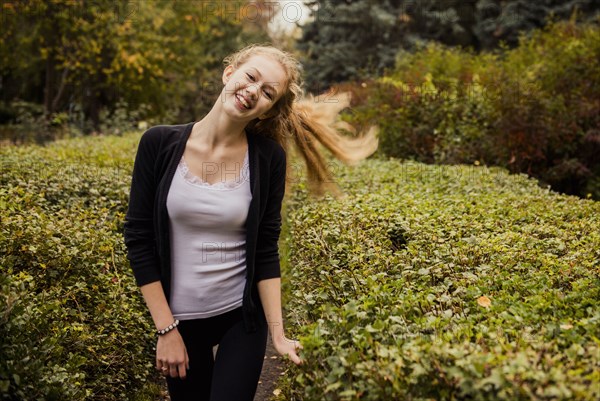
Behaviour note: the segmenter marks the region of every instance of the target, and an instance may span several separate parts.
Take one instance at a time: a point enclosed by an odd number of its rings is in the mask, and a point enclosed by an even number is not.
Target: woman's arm
[[[156,190],[156,179],[154,175],[154,164],[157,158],[158,146],[162,134],[160,127],[153,127],[146,131],[142,136],[139,143],[133,170],[129,202],[124,227],[124,237],[128,257],[136,279],[149,310],[157,330],[164,329],[174,321],[173,316],[167,302],[160,278],[160,265],[155,248],[155,235],[153,220],[154,201]],[[156,367],[166,375],[185,377],[187,367],[189,363],[185,346],[178,330],[175,329],[157,338]],[[162,371],[163,366],[168,369]]]
[[[182,379],[186,377],[186,371],[189,367],[189,360],[183,340],[177,328],[175,328],[167,333],[158,337],[156,357],[156,367],[166,375],[173,377],[181,377]],[[142,286],[140,288],[157,330],[162,330],[175,321],[166,299],[165,294],[160,281],[156,281]],[[167,370],[161,370],[164,366]]]
[[[160,127],[152,127],[143,134],[139,142],[133,169],[127,212],[125,218],[123,235],[127,251],[127,256],[134,274],[136,283],[140,286],[160,280],[160,264],[155,247],[155,240],[156,234],[153,220],[154,202],[157,188],[154,167],[157,157],[161,133]]]
[[[281,278],[273,278],[260,281],[257,284],[260,298],[275,349],[282,355],[288,355],[293,362],[297,364],[302,364],[301,360],[296,351],[302,348],[298,341],[287,339],[284,334],[281,301]]]

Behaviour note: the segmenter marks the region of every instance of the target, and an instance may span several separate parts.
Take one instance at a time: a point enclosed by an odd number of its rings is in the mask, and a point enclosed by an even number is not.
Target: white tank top
[[[191,173],[182,157],[172,181],[167,198],[167,208],[169,217],[172,273],[170,307],[175,318],[183,320],[212,317],[229,311],[242,305],[243,292],[246,280],[245,225],[251,198],[249,174],[248,152],[246,152],[243,165],[239,172],[226,171],[222,181],[211,185]],[[237,177],[232,180],[225,180],[233,176]]]

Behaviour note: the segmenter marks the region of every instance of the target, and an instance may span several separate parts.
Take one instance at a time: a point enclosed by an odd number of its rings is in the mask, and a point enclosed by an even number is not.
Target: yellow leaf
[[[573,326],[572,324],[561,324],[560,327],[563,330],[568,330],[574,327]]]
[[[477,299],[477,301],[478,305],[483,306],[481,307],[487,308],[491,306],[491,300],[486,296],[482,296]]]
[[[153,24],[154,29],[157,30],[161,28],[164,23],[164,19],[163,18],[159,16],[155,16],[152,22]]]
[[[278,396],[281,394],[281,390],[280,389],[276,389],[273,391],[273,395]]]

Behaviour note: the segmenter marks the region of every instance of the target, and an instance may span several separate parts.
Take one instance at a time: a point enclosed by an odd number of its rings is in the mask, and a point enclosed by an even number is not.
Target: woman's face
[[[287,77],[285,71],[279,62],[268,56],[262,55],[255,55],[236,68],[227,65],[223,74],[223,82],[225,86],[221,94],[224,111],[234,120],[248,122],[256,118],[263,118],[269,116],[268,112],[281,97],[287,88]]]

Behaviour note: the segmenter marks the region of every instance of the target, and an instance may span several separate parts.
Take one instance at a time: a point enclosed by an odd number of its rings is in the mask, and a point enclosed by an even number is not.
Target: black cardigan
[[[169,224],[166,202],[172,179],[183,153],[194,123],[179,125],[165,125],[152,127],[144,133],[139,143],[133,170],[129,203],[124,226],[124,236],[127,253],[138,286],[161,280],[166,299],[170,301],[171,270],[170,259]],[[246,224],[246,285],[244,290],[242,306],[246,331],[256,331],[257,313],[262,312],[256,284],[259,280],[280,277],[278,242],[281,226],[281,204],[285,190],[286,156],[282,147],[272,139],[246,132],[248,144],[251,198]]]

